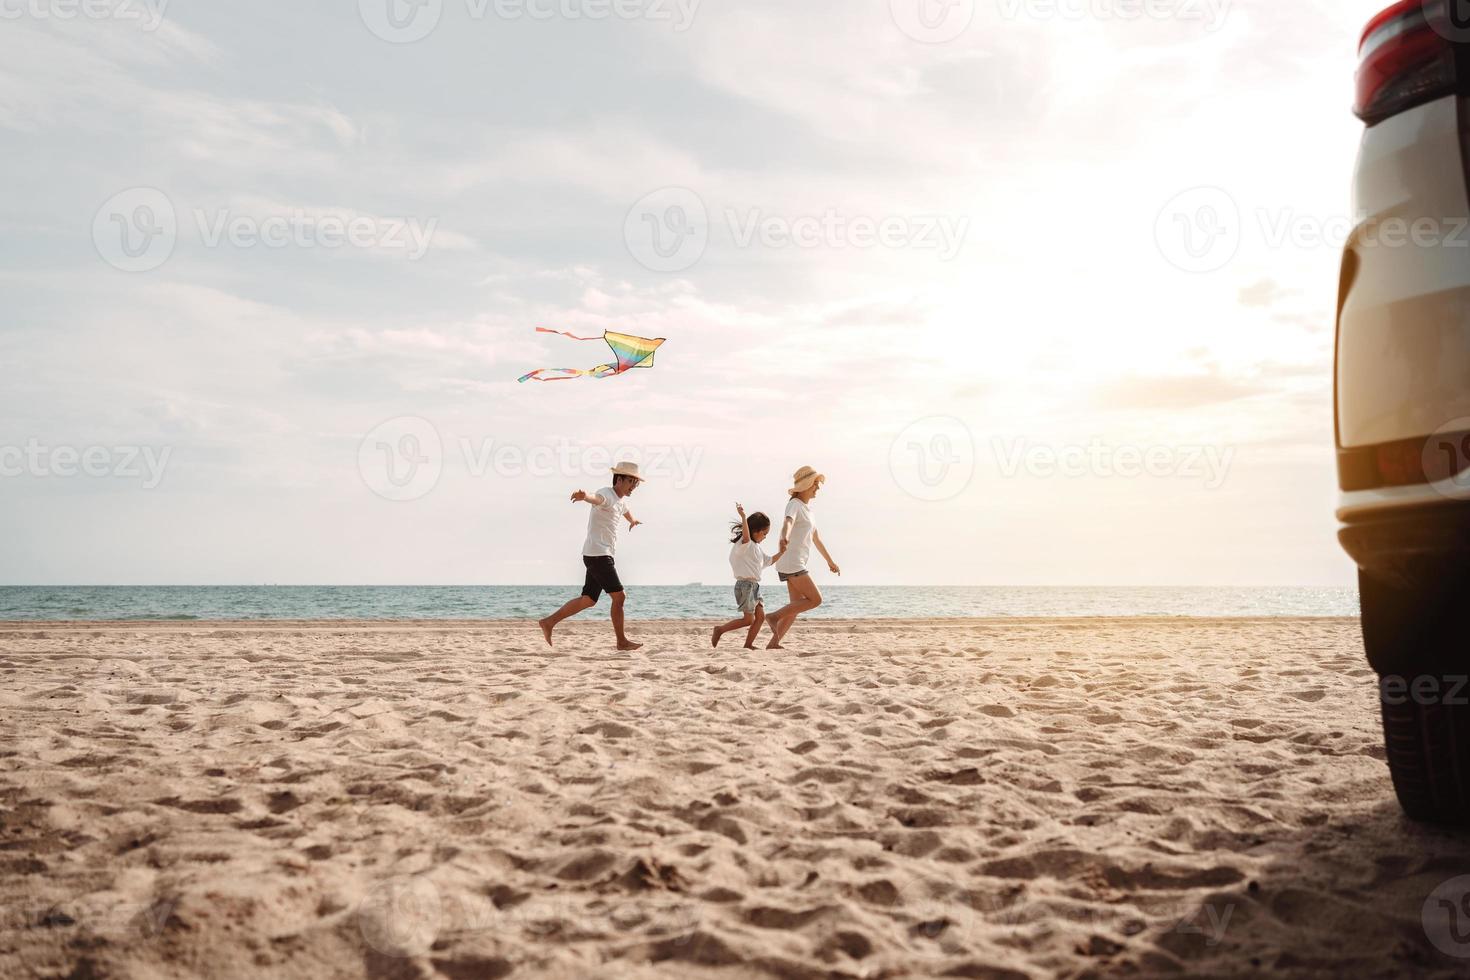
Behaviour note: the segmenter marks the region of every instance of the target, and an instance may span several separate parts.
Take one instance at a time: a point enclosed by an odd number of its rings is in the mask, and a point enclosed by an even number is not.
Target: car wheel
[[[1360,571],[1360,597],[1365,648],[1371,664],[1380,676],[1380,698],[1387,760],[1397,797],[1406,815],[1418,820],[1462,824],[1470,823],[1470,680],[1467,659],[1453,643],[1453,611],[1465,609],[1463,581],[1456,575],[1454,587],[1442,576],[1394,583]]]

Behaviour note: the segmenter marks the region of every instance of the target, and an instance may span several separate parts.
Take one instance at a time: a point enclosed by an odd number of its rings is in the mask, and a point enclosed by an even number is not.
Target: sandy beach
[[[549,650],[532,623],[10,624],[0,628],[0,975],[75,977],[824,977],[960,977],[1462,973],[1470,964],[1421,918],[1431,892],[1470,869],[1470,840],[1406,822],[1394,802],[1381,747],[1374,685],[1352,620],[1154,620],[801,622],[781,652],[710,649],[707,623],[634,623],[644,650],[615,654],[605,622],[569,622]]]

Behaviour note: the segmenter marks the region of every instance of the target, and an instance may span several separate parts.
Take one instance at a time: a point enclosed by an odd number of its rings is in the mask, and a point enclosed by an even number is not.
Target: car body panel
[[[1356,227],[1348,247],[1354,258],[1341,295],[1337,337],[1337,434],[1339,447],[1361,447],[1428,435],[1470,414],[1470,197],[1467,193],[1461,136],[1459,96],[1448,96],[1403,112],[1365,130],[1355,174],[1353,196]],[[1372,502],[1360,494],[1342,506],[1353,511]],[[1398,492],[1384,496],[1384,502],[1410,499]]]

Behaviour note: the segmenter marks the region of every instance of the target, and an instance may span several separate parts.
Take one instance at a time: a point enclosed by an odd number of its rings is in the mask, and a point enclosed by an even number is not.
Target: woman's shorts
[[[738,609],[743,613],[753,614],[758,606],[762,603],[761,587],[759,582],[744,580],[736,580],[734,591]]]
[[[809,575],[809,570],[804,569],[799,571],[791,573],[778,572],[779,580],[784,583],[790,580],[800,578]]]

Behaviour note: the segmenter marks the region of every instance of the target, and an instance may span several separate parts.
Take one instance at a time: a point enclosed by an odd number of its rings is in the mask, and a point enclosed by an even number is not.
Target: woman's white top
[[[810,505],[793,496],[787,505],[784,517],[793,520],[786,552],[776,564],[777,572],[789,574],[805,570],[809,559],[813,535],[816,529]]]

